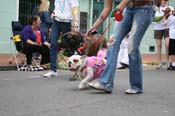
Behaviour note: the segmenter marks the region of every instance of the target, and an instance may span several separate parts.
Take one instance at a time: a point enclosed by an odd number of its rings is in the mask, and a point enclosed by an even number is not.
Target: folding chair
[[[13,21],[11,22],[12,32],[12,37],[10,38],[12,41],[15,47],[13,47],[13,53],[12,53],[12,49],[10,45],[10,50],[12,54],[13,54],[13,57],[9,58],[9,64],[12,64],[13,61],[15,61],[17,68],[17,70],[19,70],[19,66],[17,58],[20,54],[24,54],[22,53],[23,51],[23,47],[22,42],[20,36],[21,32],[23,28],[23,26],[17,21]],[[24,63],[24,59],[21,59],[22,63],[23,65]]]
[[[10,38],[13,42],[15,47],[13,50],[14,51],[13,54],[13,58],[9,59],[9,64],[11,64],[15,59],[16,67],[17,65],[17,70],[20,71],[20,68],[18,63],[17,56],[21,55],[20,54],[24,55],[23,46],[23,45],[22,41],[20,37],[23,27],[21,23],[17,21],[12,21],[11,25],[12,27],[12,37]],[[34,58],[32,58],[32,61],[37,67],[38,65]],[[22,67],[24,66],[24,61],[25,61],[23,58],[22,62],[23,66]]]

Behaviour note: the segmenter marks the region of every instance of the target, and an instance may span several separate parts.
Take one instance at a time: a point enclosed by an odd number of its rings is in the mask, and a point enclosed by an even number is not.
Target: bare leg
[[[166,64],[168,68],[169,65],[169,38],[167,37],[165,38],[165,42],[166,54]]]
[[[162,39],[156,39],[157,49],[157,53],[158,63],[159,63],[157,67],[157,69],[161,69],[162,67],[162,51],[161,53],[162,47]]]

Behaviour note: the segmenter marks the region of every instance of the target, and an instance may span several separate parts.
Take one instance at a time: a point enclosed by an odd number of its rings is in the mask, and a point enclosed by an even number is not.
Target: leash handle
[[[96,49],[95,48],[104,35],[111,25],[112,23],[112,19],[105,28],[102,34],[101,35],[97,40],[92,46],[91,48],[90,46],[90,50]]]

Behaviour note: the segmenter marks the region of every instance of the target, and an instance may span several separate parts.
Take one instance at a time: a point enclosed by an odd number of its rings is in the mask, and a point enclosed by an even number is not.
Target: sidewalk
[[[9,70],[16,70],[17,69],[15,61],[13,54],[0,54],[0,71]],[[19,65],[20,66],[21,66],[25,58],[25,56],[21,54],[20,54],[18,55],[17,56],[17,61]]]
[[[16,64],[14,59],[12,58],[14,58],[13,54],[0,54],[0,71],[5,70],[16,70]],[[154,65],[158,64],[156,54],[143,54],[142,57],[142,62],[143,64]],[[22,63],[25,58],[25,56],[23,55],[18,55],[17,58],[18,60],[17,61],[19,65],[22,65]],[[165,59],[165,57],[163,54],[163,59]]]

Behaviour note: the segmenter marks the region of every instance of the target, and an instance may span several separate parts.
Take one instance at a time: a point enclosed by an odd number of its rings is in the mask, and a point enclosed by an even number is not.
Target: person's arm
[[[92,28],[95,30],[99,27],[108,16],[110,13],[112,9],[113,4],[113,0],[106,0],[106,3],[99,17],[93,25]]]
[[[46,45],[49,49],[50,47],[50,42],[49,44],[46,40],[44,43],[44,45]]]
[[[21,38],[23,42],[31,45],[40,46],[38,45],[41,45],[36,42],[34,42],[30,39],[32,31],[29,25],[28,25],[23,28],[25,29],[23,29],[21,34],[22,38]]]
[[[78,6],[72,8],[72,13],[74,17],[74,19],[72,23],[72,31],[78,31],[78,24],[79,26],[78,17]]]
[[[78,10],[79,12],[78,4],[78,0],[72,0],[72,13],[74,18],[72,24],[73,27],[76,27],[77,27],[77,28],[75,28],[74,32],[76,30],[77,30],[78,26],[79,24],[78,19],[79,21],[79,16],[78,18],[79,15]]]
[[[74,17],[74,21],[78,22],[78,6],[72,8],[72,12]]]
[[[50,43],[44,38],[44,34],[40,29],[41,36],[41,40],[42,44],[48,47],[49,49],[50,47]]]
[[[161,21],[164,17],[165,16],[154,16],[153,18],[153,22],[157,22]]]
[[[32,45],[36,46],[40,46],[42,45],[36,42],[31,41],[33,40],[27,39],[26,43]]]
[[[121,12],[122,11],[128,6],[129,2],[133,1],[131,0],[122,0],[121,3],[117,6],[117,10],[118,8]]]
[[[101,13],[101,14],[97,20],[93,25],[87,32],[86,35],[88,35],[92,32],[96,30],[104,21],[109,15],[112,9],[113,4],[113,0],[106,0],[105,6],[104,7]],[[119,5],[118,5],[116,10],[123,11],[127,6],[130,1],[131,0],[122,0]]]

